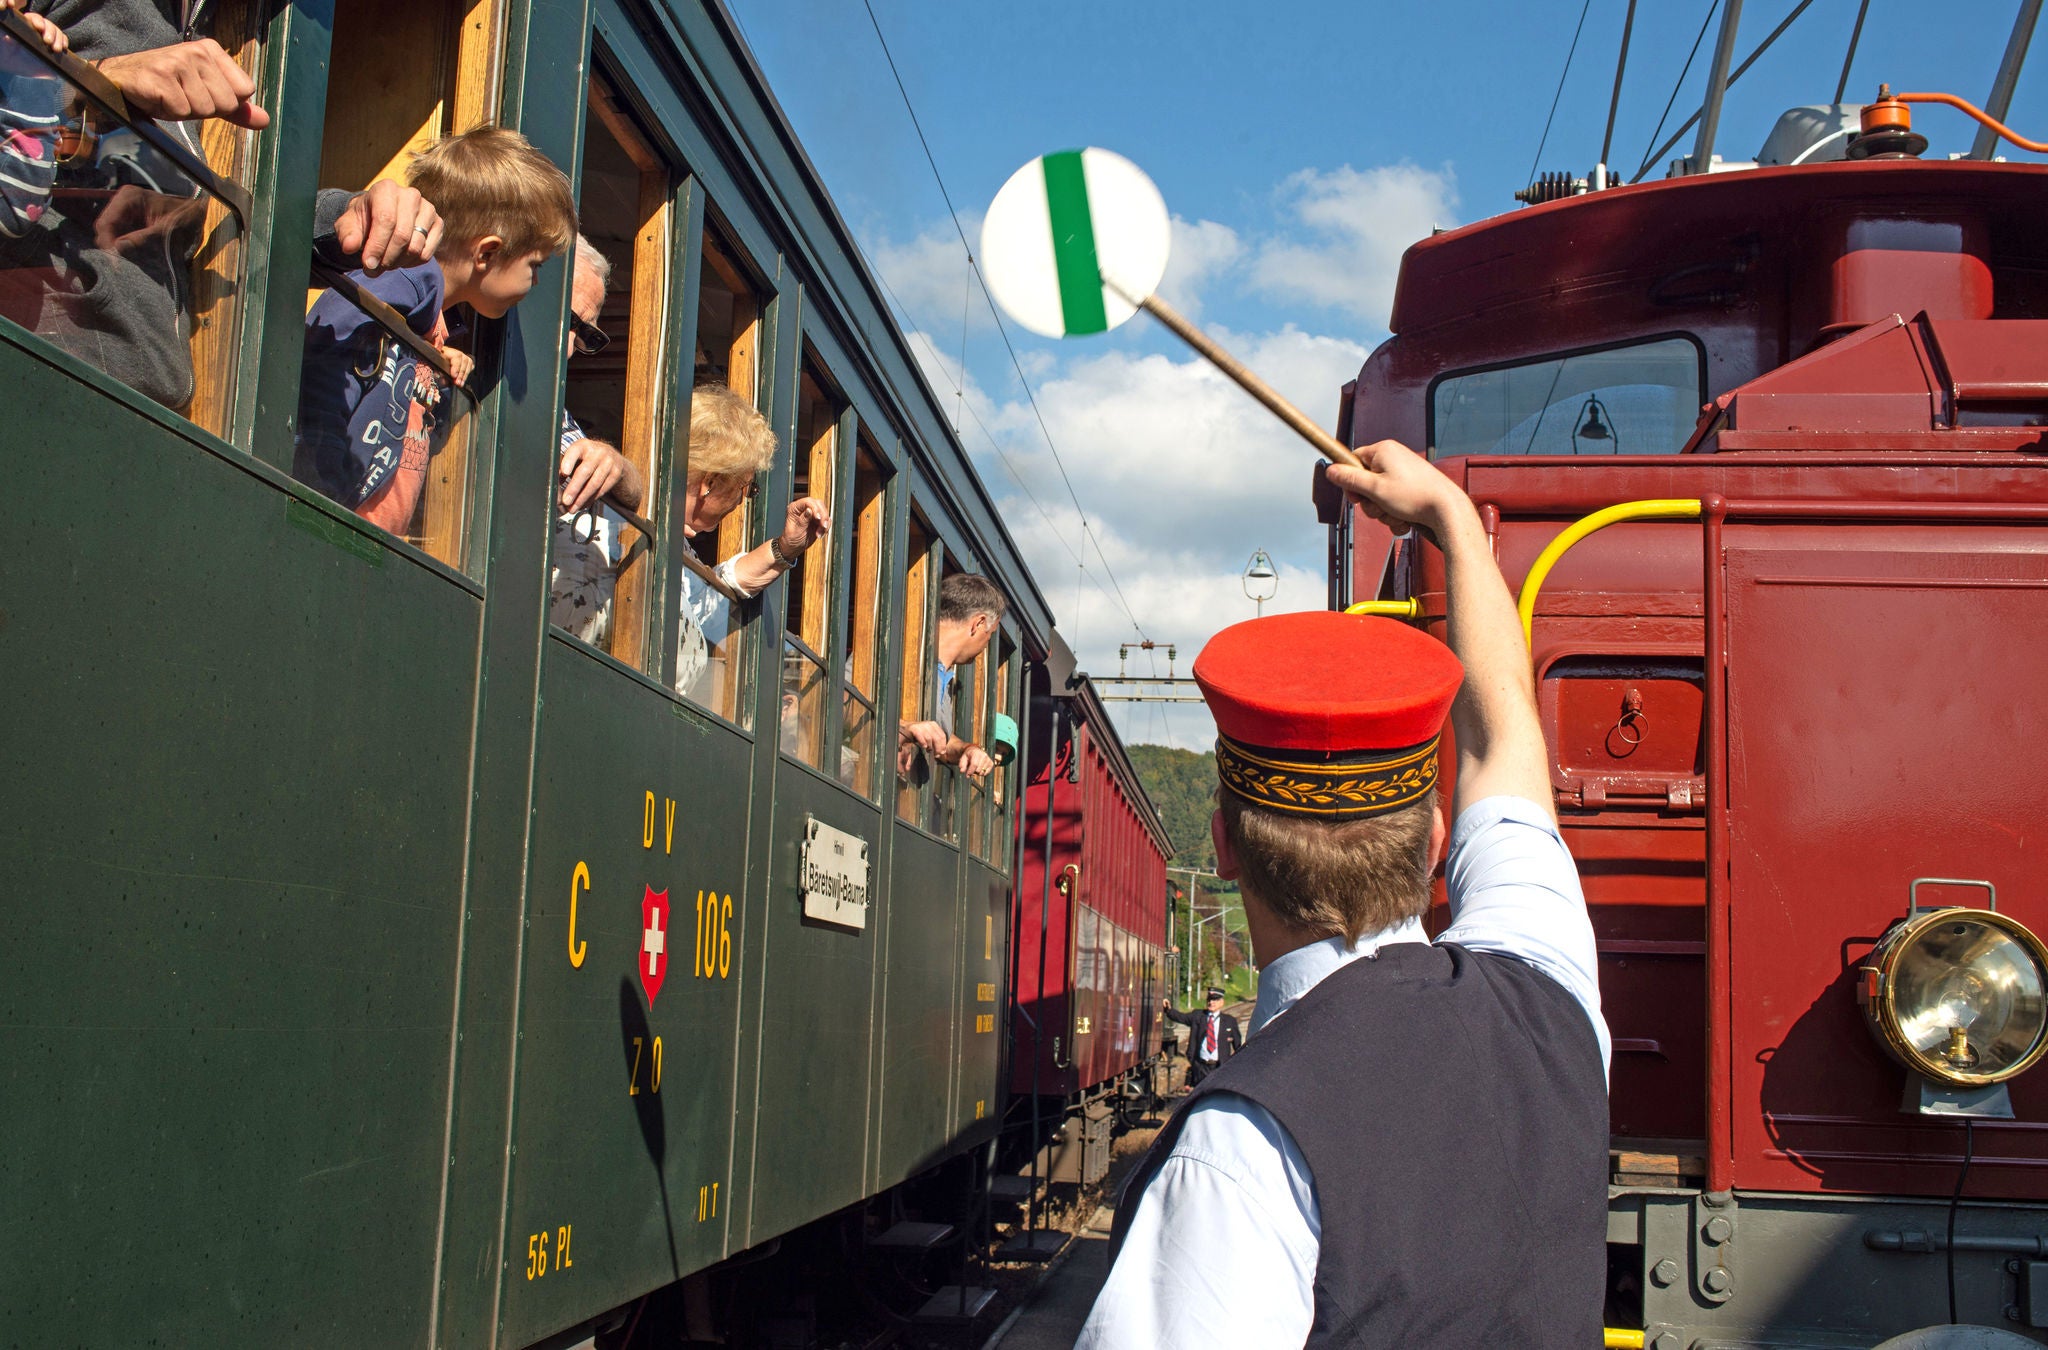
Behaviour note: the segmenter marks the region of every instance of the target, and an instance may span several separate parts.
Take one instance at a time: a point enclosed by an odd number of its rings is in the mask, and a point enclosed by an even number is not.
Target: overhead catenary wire
[[[1117,604],[1129,615],[1131,610],[1119,587],[1114,593],[1088,568],[1082,555],[1066,537],[1039,496],[1034,492],[1013,461],[972,405],[964,403],[964,394],[959,405],[967,419],[974,424],[1007,473],[1044,521],[1049,535],[1074,562],[1081,573],[1104,598]],[[943,370],[943,360],[927,334],[915,325],[909,312],[887,281],[878,273],[877,278],[890,302],[897,312],[905,332],[914,335],[931,355],[935,364]],[[1102,562],[1112,585],[1116,584],[1105,557]],[[1087,542],[1093,544],[1100,557],[1100,546],[1092,535]]]
[[[1539,144],[1527,177],[1528,181],[1533,182],[1552,126],[1557,108],[1571,68],[1589,9],[1591,0],[1585,0],[1573,37]]]
[[[1838,106],[1842,101],[1850,75],[1869,7],[1870,0],[1861,0],[1846,52],[1840,76],[1833,101]]]
[[[1657,125],[1646,145],[1646,152],[1639,168],[1630,181],[1638,181],[1648,170],[1656,155],[1653,149],[1680,92],[1705,35],[1719,6],[1719,0],[1710,0],[1710,6],[1705,16]]]
[[[1022,364],[984,278],[922,127],[870,0],[862,1],[909,118],[964,250],[972,276],[981,289],[986,304],[1051,457],[1079,517],[1085,542],[1092,542],[1128,619],[1141,638],[1146,636],[1142,625],[1122,597],[1121,586],[1117,584],[1064,464]]]
[[[1813,0],[1800,0],[1770,34],[1766,36],[1741,64],[1736,67],[1726,82],[1726,87],[1731,88],[1776,41],[1811,4]],[[1696,111],[1664,143],[1651,153],[1646,163],[1653,163],[1674,146],[1680,138],[1700,121],[1701,111]],[[1640,169],[1637,178],[1642,176]]]

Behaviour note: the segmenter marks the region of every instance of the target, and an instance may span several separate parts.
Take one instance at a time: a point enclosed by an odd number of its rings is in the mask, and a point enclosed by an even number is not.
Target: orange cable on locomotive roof
[[[1888,85],[1881,85],[1878,101],[1866,106],[1862,114],[1861,129],[1866,133],[1880,129],[1910,130],[1910,114],[1903,105],[1915,103],[1947,105],[1965,113],[2017,147],[2033,153],[2048,154],[2048,142],[2035,141],[2020,135],[1989,114],[1961,97],[1941,92],[1911,92],[1892,94]]]

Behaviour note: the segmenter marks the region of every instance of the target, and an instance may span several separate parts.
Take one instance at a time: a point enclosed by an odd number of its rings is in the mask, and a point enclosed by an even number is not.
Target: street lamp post
[[[1263,617],[1263,602],[1273,598],[1277,591],[1278,583],[1278,574],[1268,553],[1262,549],[1253,552],[1242,578],[1242,585],[1245,595],[1255,601],[1258,616]]]

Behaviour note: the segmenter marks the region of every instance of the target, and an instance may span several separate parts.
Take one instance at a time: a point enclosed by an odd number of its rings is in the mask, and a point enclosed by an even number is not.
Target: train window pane
[[[471,400],[406,332],[447,354],[457,375],[474,359],[477,335],[463,306],[442,315],[423,286],[406,284],[406,272],[393,271],[374,279],[350,275],[399,314],[370,312],[343,287],[332,287],[310,305],[294,475],[443,562],[459,568],[468,566],[474,487]],[[414,156],[437,139],[488,122],[496,106],[504,0],[366,0],[335,8],[319,182],[357,190],[383,178],[402,181]],[[358,403],[343,391],[351,370],[375,384]],[[394,424],[406,428],[387,444],[375,444]]]
[[[1435,457],[1470,455],[1639,455],[1676,453],[1695,427],[1705,395],[1701,349],[1688,338],[1668,338],[1616,348],[1536,359],[1506,367],[1444,377],[1433,388],[1431,442]]]
[[[1010,861],[1011,831],[1009,813],[1011,774],[1017,770],[1017,760],[1007,765],[999,765],[989,774],[986,805],[989,816],[984,857],[994,866],[1007,871]],[[999,659],[991,693],[992,707],[996,715],[1014,717],[1015,695],[1013,684],[1018,672],[1014,645],[1006,634],[998,640]],[[995,731],[992,725],[989,742],[983,742],[993,755],[997,750],[993,742]]]
[[[876,712],[872,701],[859,695],[848,685],[843,698],[843,722],[840,756],[840,780],[872,801],[876,799],[879,762],[877,750],[878,732]]]
[[[761,406],[760,346],[765,299],[738,264],[739,254],[715,226],[707,226],[703,237],[694,361],[695,384],[726,386],[757,408]],[[676,681],[679,692],[740,726],[751,726],[746,652],[752,614],[716,591],[705,578],[692,569],[682,577],[682,612]],[[712,483],[712,495],[725,505],[715,524],[684,525],[695,558],[709,570],[748,551],[753,543],[757,507],[752,495],[761,478],[757,475],[752,485]],[[704,470],[698,448],[693,446],[685,496],[694,504],[707,481],[719,477]]]
[[[785,640],[778,733],[781,752],[809,764],[820,765],[824,757],[827,699],[830,686],[824,663],[807,651],[793,637]]]
[[[109,104],[118,96],[100,74],[75,56],[52,57],[26,22],[10,12],[0,28],[0,140],[6,164],[0,172],[0,315],[214,433],[228,435],[238,345],[246,198],[235,182],[246,175],[252,133],[216,120],[199,123],[124,123]],[[223,6],[213,28],[223,45],[252,71],[258,60],[246,5]],[[103,52],[81,43],[83,55],[120,55],[120,47]]]
[[[988,673],[995,662],[985,648],[963,672],[970,678],[963,686],[961,697],[964,701],[972,694],[972,703],[963,702],[959,713],[962,738],[986,749],[989,742],[988,730],[990,718]],[[988,776],[977,778],[963,774],[966,822],[967,846],[972,856],[985,858],[987,853],[988,818]]]
[[[979,660],[967,662],[949,670],[939,664],[934,653],[933,677],[936,688],[934,717],[949,736],[972,741],[974,715],[979,705]],[[961,836],[961,815],[971,803],[965,800],[960,784],[973,782],[952,765],[941,760],[934,763],[930,831],[950,840]]]
[[[910,521],[904,604],[904,639],[902,662],[901,724],[905,725],[930,720],[931,681],[935,665],[931,653],[931,617],[936,591],[931,575],[935,561],[931,534],[919,519]],[[924,802],[929,793],[933,757],[909,739],[899,740],[897,816],[913,823],[924,824]]]
[[[573,261],[570,304],[574,317],[566,382],[559,483],[553,527],[550,621],[635,668],[649,668],[655,648],[646,640],[652,551],[627,515],[650,516],[648,488],[662,469],[656,440],[664,416],[663,335],[666,326],[672,183],[670,173],[613,89],[601,77],[592,79],[579,202],[584,244]],[[624,472],[606,500],[588,499],[590,475],[619,473]]]
[[[828,653],[832,646],[832,598],[837,542],[829,537],[802,552],[786,576],[787,603],[780,734],[782,751],[822,771],[831,771],[827,763]],[[830,512],[838,507],[838,426],[847,406],[833,391],[813,355],[807,351],[800,376],[792,473],[792,498],[816,497]]]
[[[884,484],[880,458],[864,434],[857,441],[851,496],[845,514],[850,532],[851,584],[845,588],[847,649],[844,672],[845,684],[839,772],[842,782],[873,801],[878,790],[877,771],[875,705],[879,659],[880,585],[886,526]]]

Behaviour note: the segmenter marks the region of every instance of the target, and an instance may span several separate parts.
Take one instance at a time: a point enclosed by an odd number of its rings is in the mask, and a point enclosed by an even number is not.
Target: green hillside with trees
[[[1125,748],[1178,851],[1168,861],[1169,867],[1214,872],[1215,856],[1209,830],[1217,783],[1213,752],[1198,753],[1164,745],[1136,744]],[[1228,918],[1201,924],[1198,935],[1200,956],[1194,982],[1197,989],[1216,979],[1220,967],[1229,967],[1224,984],[1233,999],[1252,997],[1253,983],[1248,974],[1250,955],[1236,886],[1196,877],[1195,918],[1198,922],[1216,913],[1220,905],[1229,911]],[[1186,948],[1189,922],[1185,897],[1174,902],[1171,944]],[[1184,897],[1190,877],[1169,873],[1169,881]],[[1219,950],[1220,929],[1229,929],[1227,950]],[[1176,1003],[1181,1002],[1181,990],[1175,989]]]

